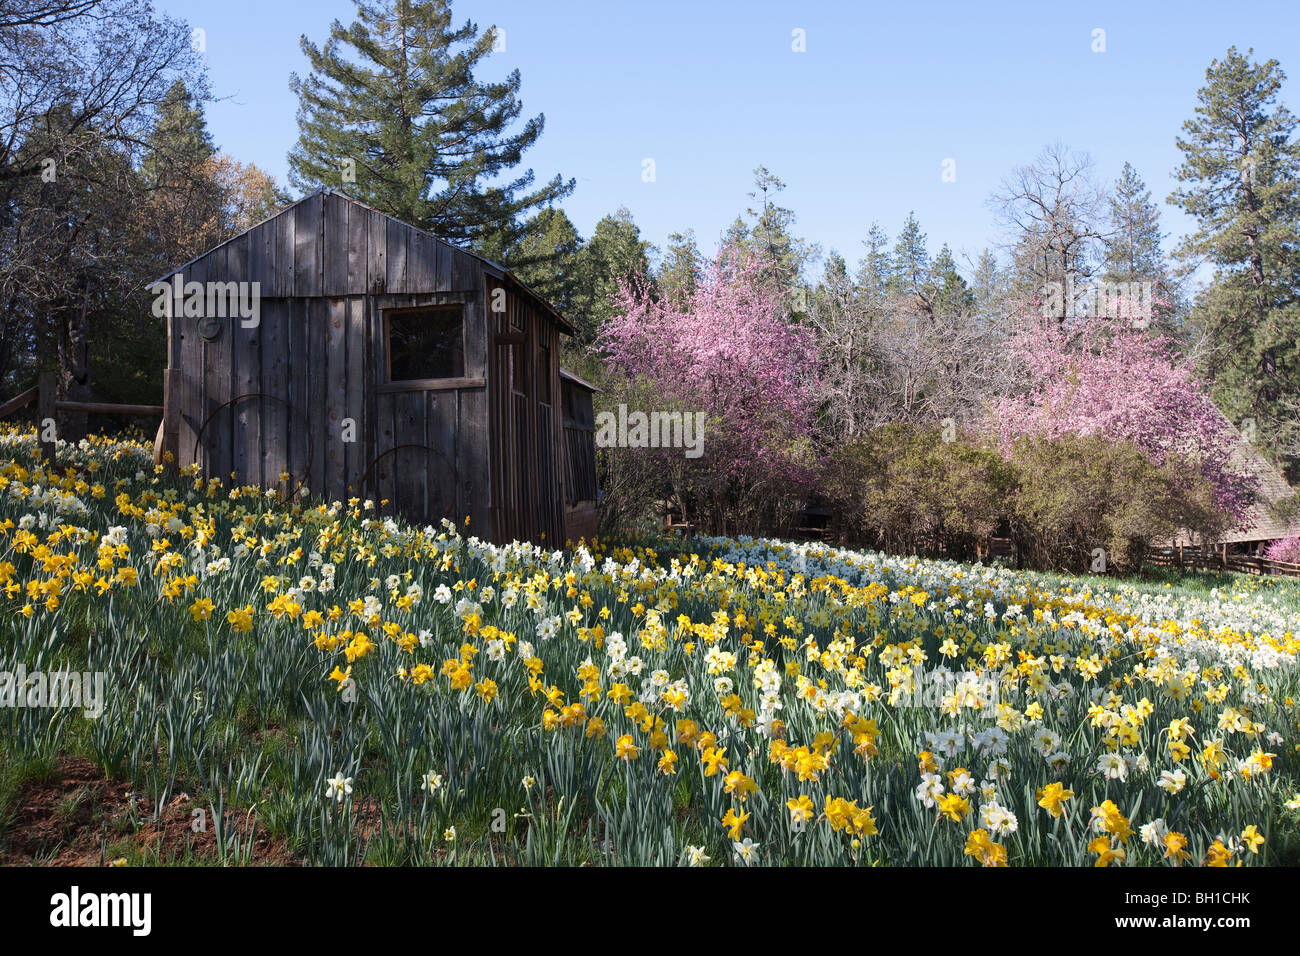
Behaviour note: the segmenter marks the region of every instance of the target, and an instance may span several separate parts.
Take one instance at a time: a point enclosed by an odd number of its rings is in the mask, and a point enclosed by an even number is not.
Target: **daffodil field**
[[[1300,862],[1297,697],[1300,585],[1280,579],[1224,577],[1216,589],[1039,574],[763,540],[688,539],[626,547],[604,542],[561,552],[483,542],[467,526],[411,527],[382,515],[380,502],[326,503],[155,470],[145,444],[101,439],[60,447],[57,468],[42,468],[30,432],[0,435],[0,672],[103,672],[107,693],[98,717],[75,707],[0,707],[0,757],[11,766],[36,766],[70,753],[85,756],[162,808],[184,788],[216,833],[219,863],[250,863],[255,839],[275,838],[306,864],[529,865],[1244,866]]]

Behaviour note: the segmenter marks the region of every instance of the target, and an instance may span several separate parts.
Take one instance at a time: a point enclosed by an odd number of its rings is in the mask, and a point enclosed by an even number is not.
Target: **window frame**
[[[381,314],[383,329],[383,381],[377,384],[378,391],[383,392],[454,389],[480,387],[485,384],[483,379],[466,376],[407,379],[394,379],[392,369],[391,324],[393,318],[414,313],[437,311],[455,311],[460,317],[462,374],[468,359],[467,337],[468,329],[467,301],[460,299],[451,301],[441,301],[415,305],[396,306],[382,309]]]

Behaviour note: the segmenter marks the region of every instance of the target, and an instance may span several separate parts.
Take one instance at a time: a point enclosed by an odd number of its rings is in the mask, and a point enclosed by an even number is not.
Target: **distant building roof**
[[[1256,475],[1260,485],[1257,503],[1252,506],[1247,520],[1241,528],[1234,529],[1222,536],[1221,540],[1227,543],[1278,539],[1300,534],[1300,517],[1293,510],[1289,516],[1284,513],[1279,516],[1279,505],[1282,509],[1299,503],[1296,489],[1289,485],[1284,476],[1267,459],[1257,446],[1242,438],[1229,461],[1248,469]]]
[[[1257,500],[1242,525],[1226,532],[1218,538],[1220,543],[1235,543],[1264,541],[1300,535],[1300,494],[1271,463],[1257,446],[1241,436],[1228,461],[1237,471],[1253,473],[1258,478],[1259,486]],[[1191,537],[1185,532],[1180,532],[1172,543],[1190,543]],[[1224,426],[1238,431],[1228,418],[1220,413]]]

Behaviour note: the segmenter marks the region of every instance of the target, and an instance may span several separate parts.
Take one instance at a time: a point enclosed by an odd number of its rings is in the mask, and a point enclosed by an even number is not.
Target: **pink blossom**
[[[1193,373],[1167,339],[1123,321],[1091,316],[1066,325],[1053,320],[1035,321],[1011,343],[1012,356],[1028,372],[1029,384],[1021,394],[997,402],[991,410],[991,426],[1004,449],[1020,435],[1031,434],[1052,438],[1067,434],[1092,435],[1133,442],[1159,465],[1172,456],[1195,467],[1213,484],[1217,507],[1239,522],[1246,517],[1258,485],[1255,475],[1238,471],[1229,461],[1239,437],[1200,386]]]
[[[1264,556],[1270,560],[1295,563],[1300,563],[1300,534],[1275,541],[1267,549]]]
[[[701,283],[685,301],[675,304],[664,299],[652,300],[646,290],[623,283],[613,298],[618,312],[603,326],[597,346],[612,365],[631,378],[649,380],[664,399],[679,408],[704,411],[710,427],[704,453],[714,467],[737,476],[781,478],[802,485],[810,478],[798,455],[799,442],[811,433],[818,355],[812,333],[790,322],[784,291],[771,282],[762,259],[725,246],[705,268]]]

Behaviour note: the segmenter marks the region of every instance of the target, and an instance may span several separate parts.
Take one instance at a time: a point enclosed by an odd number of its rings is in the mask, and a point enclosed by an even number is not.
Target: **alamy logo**
[[[595,444],[601,448],[682,448],[686,458],[700,458],[703,453],[704,412],[656,411],[650,412],[636,411],[628,412],[627,404],[619,404],[617,415],[607,410],[596,415]]]
[[[40,671],[28,672],[23,664],[16,672],[0,671],[0,708],[83,708],[86,718],[97,719],[103,714],[105,700],[105,672],[58,671],[47,673]]]
[[[169,316],[201,319],[230,318],[239,317],[242,328],[256,328],[260,323],[260,282],[210,282],[184,281],[182,273],[176,273],[170,282],[157,282],[149,290],[155,297],[151,313],[161,319]]]
[[[966,709],[988,713],[994,711],[999,703],[1000,681],[995,677],[971,671],[953,672],[945,668],[911,675],[895,687],[889,702],[897,708],[933,709],[951,711]]]
[[[100,927],[129,927],[137,937],[149,936],[151,930],[151,893],[82,893],[75,884],[68,893],[58,893],[51,897],[50,925],[57,928]]]
[[[1041,290],[1043,297],[1042,314],[1044,318],[1071,319],[1086,315],[1091,316],[1131,320],[1136,328],[1146,328],[1154,316],[1155,285],[1150,281],[1114,282],[1095,281],[1076,284],[1073,276],[1068,276],[1065,283],[1049,282]]]

